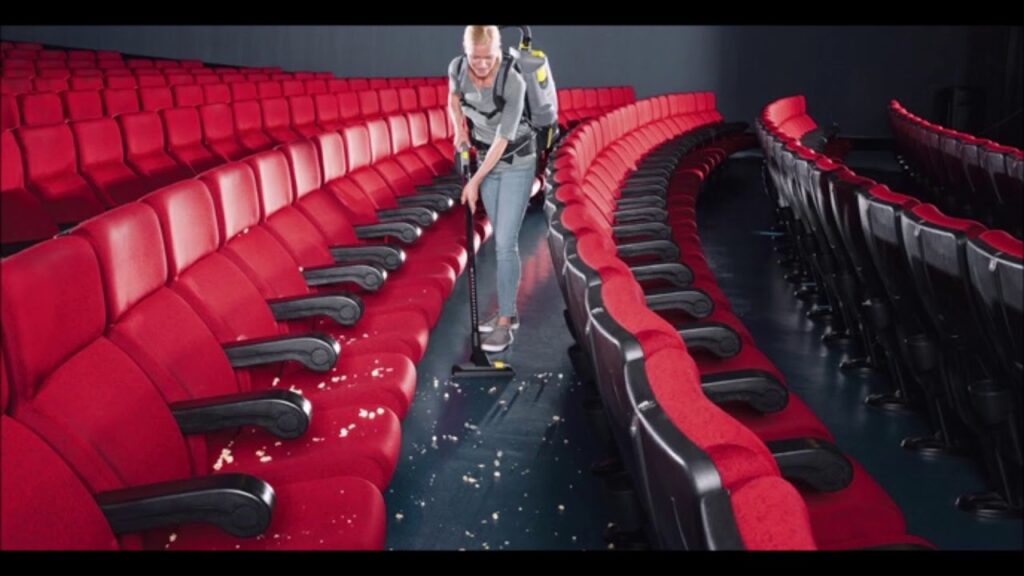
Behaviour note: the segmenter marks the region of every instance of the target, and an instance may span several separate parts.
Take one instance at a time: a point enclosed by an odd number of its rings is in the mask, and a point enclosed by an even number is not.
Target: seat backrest
[[[348,124],[356,122],[361,116],[358,93],[354,92],[342,92],[336,94],[339,111],[339,116],[342,122]]]
[[[420,109],[427,109],[437,107],[439,104],[437,98],[437,93],[433,86],[421,86],[416,88],[417,95],[419,102]],[[447,104],[447,99],[444,103]]]
[[[113,117],[124,113],[137,112],[141,109],[137,94],[137,90],[129,88],[125,89],[119,89],[109,88],[101,92],[106,116]]]
[[[147,111],[157,111],[175,106],[174,105],[174,99],[170,88],[166,87],[148,87],[144,88],[140,88],[138,92],[142,110]]]
[[[366,126],[369,137],[371,157],[371,164],[377,164],[390,158],[391,152],[391,141],[386,120],[382,118],[366,121]]]
[[[309,292],[298,265],[283,246],[278,242],[268,228],[260,224],[260,207],[256,181],[250,166],[246,163],[233,163],[207,172],[202,177],[214,200],[223,247],[221,252],[243,271],[265,298],[272,298],[301,295]]]
[[[103,207],[92,189],[82,178],[77,169],[77,154],[71,130],[67,123],[47,126],[33,127],[21,127],[15,131],[23,156],[24,176],[28,188],[36,192],[47,202],[58,223],[77,222],[102,211]]]
[[[417,90],[412,87],[405,87],[398,90],[399,101],[400,105],[399,108],[401,112],[410,112],[418,110],[420,106],[417,96]]]
[[[22,118],[20,123],[26,126],[42,126],[60,123],[65,121],[64,109],[60,98],[56,93],[45,92],[41,93],[22,94],[18,96]]]
[[[381,114],[379,94],[377,89],[370,89],[357,92],[361,118],[375,118]]]
[[[141,200],[154,208],[160,221],[167,257],[170,288],[180,295],[199,315],[222,344],[243,339],[277,336],[281,331],[260,293],[242,271],[223,255],[218,252],[220,235],[214,203],[206,186],[201,180],[192,179],[178,182],[148,195]]]
[[[294,126],[310,126],[315,123],[316,117],[314,103],[312,97],[305,95],[290,96],[288,102],[291,114],[291,124]]]
[[[305,94],[305,87],[302,80],[285,80],[281,82],[282,93],[282,97],[287,97]]]
[[[905,252],[900,221],[904,213],[919,204],[916,200],[905,195],[894,193],[884,186],[876,186],[871,188],[857,191],[860,218],[869,253],[889,296],[896,310],[904,310],[910,314],[923,315],[914,292],[914,282],[905,263]]]
[[[317,78],[309,79],[304,81],[305,93],[310,95],[325,94],[327,93],[327,85],[325,79]]]
[[[165,154],[165,144],[164,129],[160,117],[156,112],[127,113],[118,117],[118,123],[120,124],[125,144],[125,157],[130,160],[147,156]]]
[[[169,402],[238,393],[239,389],[232,369],[217,339],[192,308],[177,294],[166,286],[168,275],[165,249],[158,217],[148,204],[137,202],[119,207],[76,228],[74,234],[87,240],[97,255],[106,299],[107,319],[107,337],[133,359],[156,385],[164,399]],[[195,460],[205,466],[205,442],[190,442]]]
[[[2,390],[2,412],[0,416],[0,467],[4,472],[0,477],[0,550],[116,550],[120,547],[104,516],[87,488],[68,465],[47,443],[25,426],[7,415],[9,392],[8,378],[0,355],[0,374]]]
[[[864,235],[864,229],[860,220],[860,212],[857,203],[857,188],[869,188],[875,185],[875,181],[857,176],[847,169],[844,168],[829,174],[826,191],[829,196],[833,220],[843,247],[843,253],[848,257],[856,275],[869,294],[881,295],[879,291],[883,289],[877,272],[872,261]]]
[[[333,78],[328,80],[327,81],[328,92],[333,93],[346,92],[350,90],[349,85],[348,79],[340,78]]]
[[[49,443],[74,470],[93,493],[190,477],[193,473],[185,441],[163,398],[139,366],[104,335],[106,312],[99,263],[87,240],[76,237],[62,237],[36,246],[3,261],[4,285],[2,308],[5,347],[17,350],[17,359],[10,362],[9,375],[18,399],[12,415]]]
[[[316,113],[316,122],[323,124],[338,122],[339,116],[337,99],[333,93],[321,93],[314,96],[314,105]]]
[[[203,86],[197,84],[175,85],[172,90],[175,107],[197,107],[208,102]],[[215,94],[217,91],[211,88],[219,87],[224,93],[228,93],[226,85],[220,84],[207,84],[211,89],[210,94]]]
[[[317,228],[330,245],[349,245],[359,243],[350,222],[349,217],[338,197],[322,188],[322,173],[317,146],[329,151],[337,149],[337,156],[343,156],[339,136],[332,132],[325,147],[321,143],[303,140],[290,143],[280,147],[287,159],[296,195],[295,205]]]
[[[1021,382],[1022,372],[1022,350],[1024,346],[1024,322],[1024,249],[1021,242],[1004,231],[987,231],[974,238],[969,239],[966,248],[970,282],[979,314],[988,343],[996,350],[1011,381]]]
[[[203,92],[203,100],[198,104],[229,104],[232,98],[230,86],[217,82],[216,83],[204,84],[202,88]]]
[[[261,102],[263,126],[268,130],[290,130],[290,125],[289,108],[287,100],[283,98],[265,98]]]
[[[387,88],[379,91],[378,94],[380,104],[379,115],[386,116],[396,113],[400,110],[400,102],[397,88]]]
[[[921,204],[903,213],[901,224],[906,261],[914,281],[918,298],[927,314],[928,318],[941,338],[979,339],[972,314],[965,246],[967,241],[985,231],[985,227],[976,221],[948,217],[931,204]]]
[[[79,120],[86,120],[100,118],[104,116],[102,101],[99,90],[70,90],[62,94],[65,112],[68,119],[72,121]]]
[[[253,131],[262,131],[263,126],[262,111],[259,101],[255,100],[247,100],[243,101],[236,101],[231,104],[232,113],[234,121],[235,129],[238,134],[244,134]]]
[[[261,220],[280,243],[284,246],[299,265],[305,267],[334,264],[334,262],[327,248],[327,241],[315,226],[293,206],[294,192],[291,174],[285,154],[277,150],[273,150],[251,156],[246,161],[252,169],[259,194],[261,211]]]
[[[85,175],[97,168],[112,164],[124,164],[124,149],[120,130],[116,121],[110,118],[80,121],[72,123],[72,130],[74,134],[78,151],[79,168]]]
[[[234,120],[231,109],[227,104],[219,103],[217,104],[206,104],[198,108],[205,142],[208,143],[215,141],[226,140],[235,140]]]
[[[258,98],[258,92],[255,84],[251,82],[234,82],[227,84],[231,92],[231,97],[233,101],[252,100]]]
[[[256,83],[258,94],[260,99],[269,98],[278,98],[282,96],[282,90],[280,81],[261,81]]]

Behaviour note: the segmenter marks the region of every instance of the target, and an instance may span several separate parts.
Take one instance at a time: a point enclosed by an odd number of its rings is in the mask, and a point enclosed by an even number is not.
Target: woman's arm
[[[472,180],[478,186],[492,169],[497,165],[507,148],[508,141],[505,137],[497,136],[489,149]]]
[[[477,171],[464,187],[461,197],[461,204],[467,204],[468,203],[471,211],[475,212],[476,203],[479,196],[479,188],[483,180],[490,171],[497,165],[508,145],[508,140],[501,136],[497,136]]]
[[[464,145],[468,145],[469,140],[465,118],[461,108],[459,93],[453,92],[449,94],[448,109],[454,128],[454,135],[453,142],[456,150],[461,149]]]

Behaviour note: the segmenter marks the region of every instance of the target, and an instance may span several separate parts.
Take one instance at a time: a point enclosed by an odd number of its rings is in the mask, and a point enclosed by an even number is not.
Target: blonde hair
[[[463,40],[464,48],[467,53],[471,52],[474,45],[483,44],[495,45],[500,51],[501,39],[500,31],[497,26],[470,25],[466,27]]]

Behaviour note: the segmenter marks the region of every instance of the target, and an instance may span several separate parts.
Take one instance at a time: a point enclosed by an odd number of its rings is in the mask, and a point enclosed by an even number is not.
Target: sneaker
[[[482,334],[487,334],[493,332],[498,323],[499,316],[497,314],[489,320],[479,325],[479,332]],[[520,327],[520,322],[518,316],[511,316],[511,329],[517,329]]]
[[[486,352],[500,352],[508,348],[514,338],[512,328],[509,326],[496,325],[492,331],[481,343],[481,349]]]

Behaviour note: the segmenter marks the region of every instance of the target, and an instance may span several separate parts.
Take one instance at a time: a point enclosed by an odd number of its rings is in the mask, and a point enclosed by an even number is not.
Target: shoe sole
[[[481,349],[486,352],[500,352],[506,350],[511,344],[515,340],[510,333],[510,339],[505,345],[500,347],[492,345],[484,344],[481,345]]]
[[[494,331],[493,327],[482,325],[478,327],[481,334],[488,334]],[[520,328],[520,323],[517,322],[511,325],[511,328],[514,330]]]

